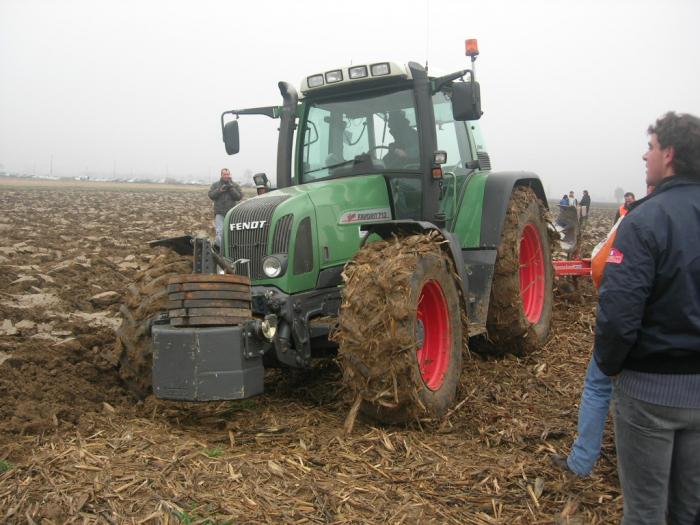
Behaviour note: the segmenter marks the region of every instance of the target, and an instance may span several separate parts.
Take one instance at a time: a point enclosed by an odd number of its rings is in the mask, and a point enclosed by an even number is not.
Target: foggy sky
[[[482,126],[494,169],[527,169],[539,173],[551,199],[567,191],[589,189],[594,200],[611,200],[616,185],[642,195],[647,126],[668,109],[700,115],[700,31],[700,2],[695,0],[643,1],[491,1],[411,0],[334,2],[315,0],[288,2],[190,1],[0,0],[0,163],[5,171],[48,174],[52,157],[54,175],[80,175],[87,172],[209,178],[228,165],[235,177],[247,169],[266,172],[274,181],[277,121],[258,116],[241,118],[241,154],[229,158],[224,152],[219,124],[222,110],[282,103],[276,83],[282,79],[297,85],[308,74],[368,60],[419,61],[443,73],[467,67],[463,39],[477,37],[481,53],[476,66],[483,102]]]

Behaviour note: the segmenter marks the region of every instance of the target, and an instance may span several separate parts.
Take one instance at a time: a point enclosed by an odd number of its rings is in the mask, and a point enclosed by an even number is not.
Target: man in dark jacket
[[[240,186],[231,180],[231,176],[230,172],[226,167],[221,170],[220,180],[212,184],[208,192],[208,196],[214,203],[214,207],[215,219],[214,223],[216,232],[216,245],[221,246],[222,242],[223,224],[226,213],[238,203],[242,198],[242,192]]]
[[[393,168],[403,168],[410,164],[419,162],[419,149],[418,132],[411,127],[408,119],[403,111],[396,111],[390,113],[388,117],[388,124],[389,130],[394,140],[389,146],[389,150],[383,159],[386,166]]]
[[[583,190],[583,195],[579,203],[580,207],[579,214],[581,228],[586,224],[588,217],[591,203],[591,199],[589,194],[587,190]]]
[[[597,316],[594,357],[599,367],[607,376],[615,376],[615,428],[618,465],[624,500],[624,524],[700,524],[700,119],[694,116],[668,113],[649,127],[649,149],[643,157],[647,170],[647,184],[655,186],[654,192],[633,204],[619,227],[603,275]]]

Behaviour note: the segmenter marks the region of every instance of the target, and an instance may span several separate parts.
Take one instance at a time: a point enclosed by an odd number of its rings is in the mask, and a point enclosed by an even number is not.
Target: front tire
[[[463,334],[460,297],[457,290],[453,265],[450,258],[441,249],[435,235],[415,235],[404,238],[371,243],[362,248],[348,265],[344,273],[346,282],[339,318],[339,327],[334,337],[339,343],[339,358],[343,371],[344,382],[355,397],[357,407],[365,414],[381,423],[403,423],[417,419],[442,417],[454,401],[461,371]],[[352,410],[349,419],[355,418]]]
[[[191,257],[181,256],[166,248],[159,248],[159,252],[146,269],[138,273],[135,281],[127,288],[125,300],[120,309],[122,322],[116,333],[115,351],[118,370],[121,379],[131,393],[139,399],[145,398],[152,390],[152,341],[150,331],[151,320],[159,313],[167,311],[168,295],[167,288],[168,280],[175,275],[191,272],[192,266]]]

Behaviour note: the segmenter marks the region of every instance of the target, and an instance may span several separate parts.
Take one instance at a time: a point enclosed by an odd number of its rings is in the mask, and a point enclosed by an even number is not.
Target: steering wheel
[[[369,149],[367,153],[371,156],[372,156],[377,160],[381,160],[376,155],[372,155],[377,152],[376,151],[380,149],[384,149],[389,150],[389,146],[381,145],[377,145],[370,148]]]

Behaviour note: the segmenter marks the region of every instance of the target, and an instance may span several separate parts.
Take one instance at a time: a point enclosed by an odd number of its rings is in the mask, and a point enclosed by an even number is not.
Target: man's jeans
[[[214,223],[216,234],[216,245],[220,247],[222,244],[222,238],[224,222],[224,214],[216,214]]]
[[[619,475],[623,493],[624,514],[622,525],[697,525],[700,521],[700,409],[667,407],[653,404],[631,398],[616,388],[615,431]]]
[[[567,460],[567,464],[570,470],[580,476],[587,476],[592,470],[600,454],[601,445],[612,392],[612,380],[599,369],[593,356],[589,363],[585,379],[579,408],[578,421],[578,434]]]

